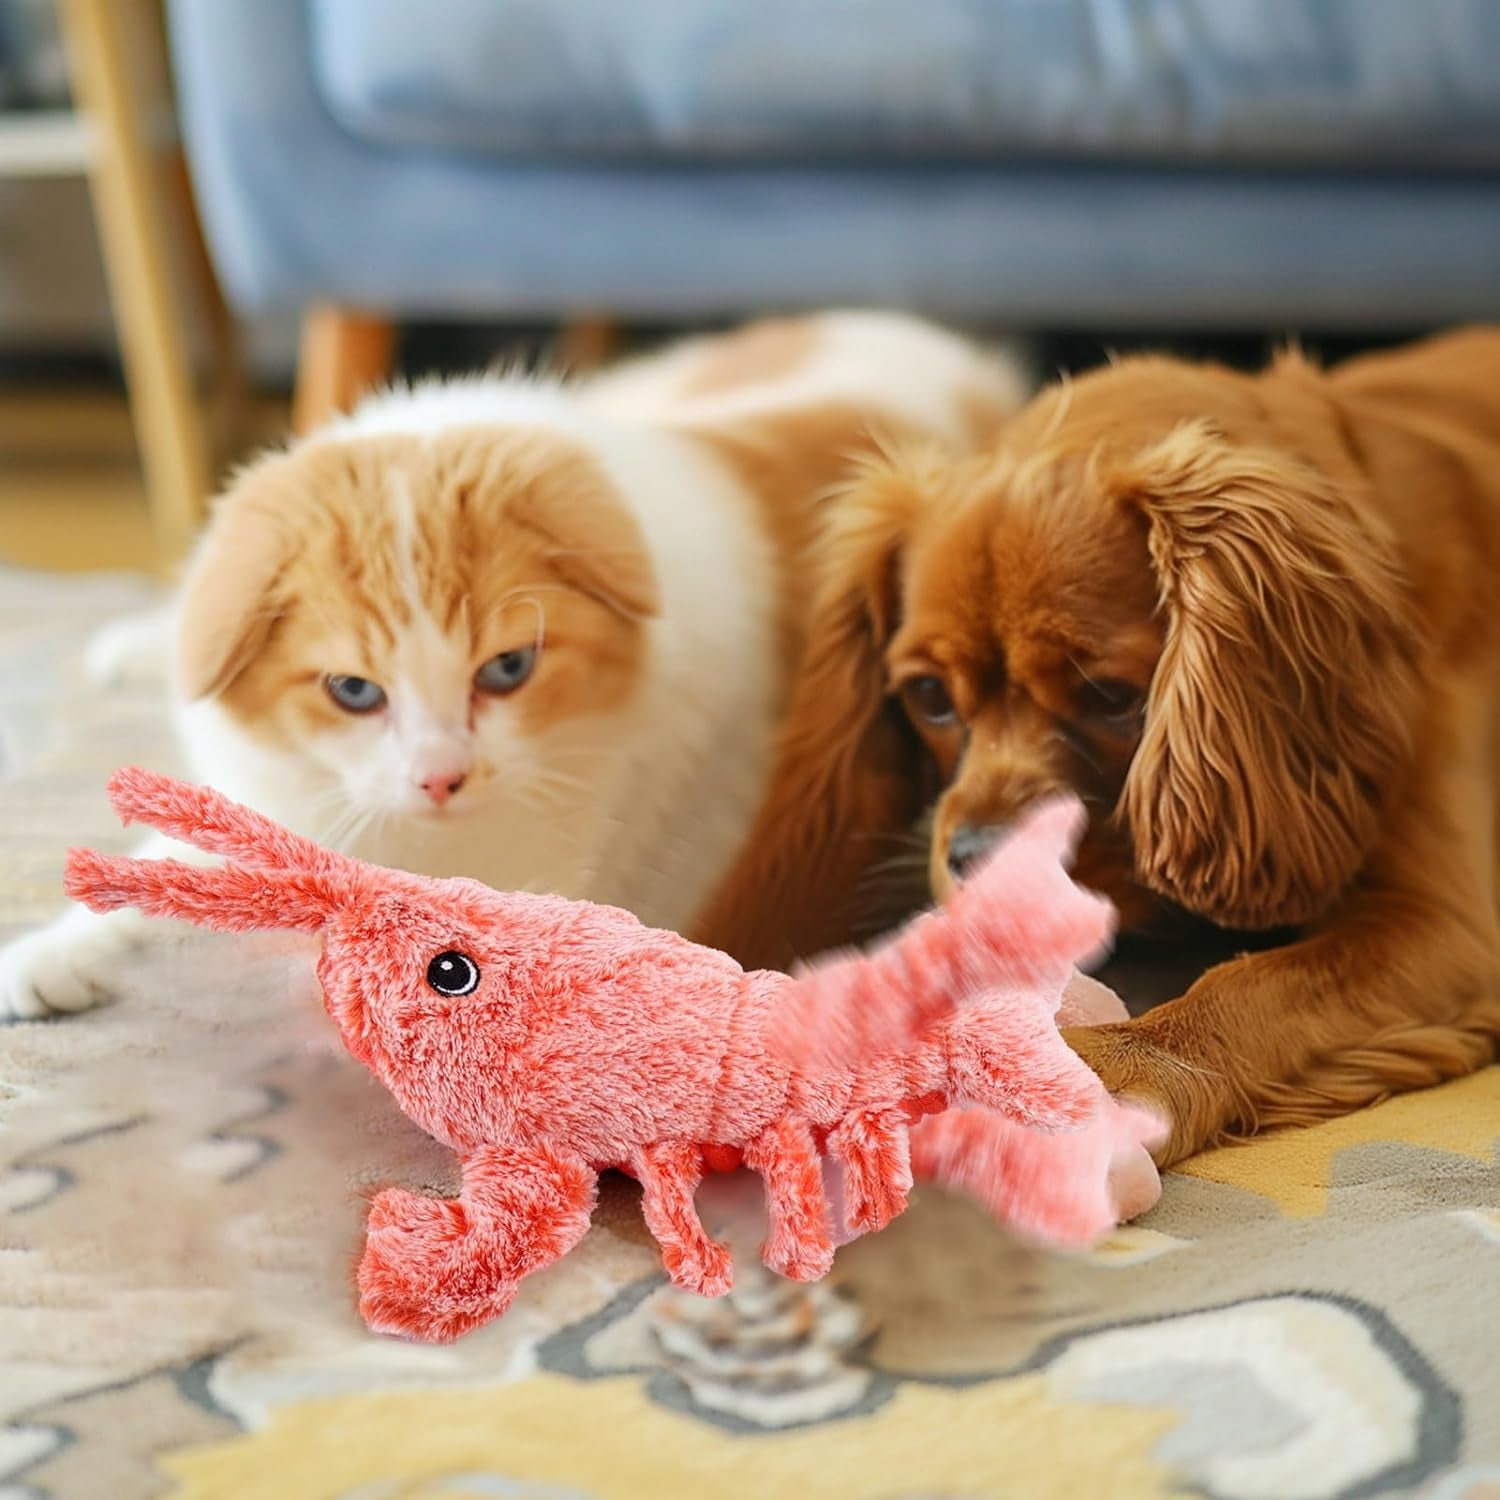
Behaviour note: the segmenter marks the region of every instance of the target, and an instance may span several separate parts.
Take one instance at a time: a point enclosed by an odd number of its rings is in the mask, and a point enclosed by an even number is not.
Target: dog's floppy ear
[[[1327,909],[1354,875],[1376,836],[1384,804],[1409,753],[1416,707],[1418,630],[1392,541],[1323,475],[1291,457],[1226,441],[1204,423],[1187,424],[1109,479],[1119,499],[1143,516],[1159,587],[1166,637],[1149,696],[1145,728],[1122,797],[1144,879],[1186,908],[1227,926],[1258,928],[1308,921]]]
[[[278,616],[276,586],[293,548],[283,522],[287,486],[293,484],[293,465],[288,455],[278,454],[262,459],[242,473],[219,500],[212,521],[182,580],[177,625],[177,668],[180,689],[188,702],[223,692],[258,654]]]
[[[920,460],[890,457],[861,466],[847,488],[830,499],[826,529],[817,546],[819,571],[803,653],[780,736],[768,794],[746,845],[747,854],[699,920],[702,940],[725,948],[746,963],[784,967],[790,960],[848,940],[860,920],[855,899],[861,878],[872,864],[890,855],[881,836],[903,834],[922,812],[921,749],[887,697],[884,649],[898,623],[901,562],[904,546],[931,493]]]

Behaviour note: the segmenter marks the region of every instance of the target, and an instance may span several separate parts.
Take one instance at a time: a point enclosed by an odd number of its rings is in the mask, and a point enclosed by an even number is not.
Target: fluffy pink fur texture
[[[770,1228],[763,1255],[770,1268],[795,1279],[815,1279],[830,1268],[833,1234],[821,1173],[825,1153],[844,1170],[847,1219],[857,1231],[878,1229],[903,1209],[911,1180],[909,1124],[958,1103],[996,1113],[964,1116],[925,1147],[947,1174],[1056,1238],[1086,1239],[1114,1222],[1104,1181],[1115,1144],[1140,1138],[1140,1118],[1107,1100],[1098,1081],[1059,1037],[1055,1011],[1076,962],[1109,939],[1111,908],[1073,885],[1060,868],[1081,824],[1078,808],[1057,802],[1038,810],[944,910],[921,918],[869,957],[846,957],[797,977],[742,969],[728,957],[607,907],[399,873],[328,852],[210,790],[127,769],[110,782],[116,810],[230,862],[211,868],[71,852],[68,892],[98,911],[125,905],[223,930],[294,928],[322,935],[318,972],[328,1010],[350,1052],[380,1077],[409,1117],[462,1157],[462,1192],[450,1201],[390,1188],[374,1199],[357,1277],[361,1312],[374,1330],[445,1342],[505,1311],[523,1277],[562,1256],[588,1229],[599,1170],[621,1167],[641,1181],[645,1216],[676,1285],[712,1296],[731,1285],[729,1253],[704,1232],[692,1200],[705,1171],[742,1162],[764,1179]],[[1095,1179],[1075,1192],[1056,1184],[1046,1161]],[[1029,1126],[1039,1157],[1008,1131]]]

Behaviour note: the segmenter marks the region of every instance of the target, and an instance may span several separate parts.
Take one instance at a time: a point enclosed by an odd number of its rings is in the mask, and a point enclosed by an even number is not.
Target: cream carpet
[[[292,942],[193,939],[128,964],[117,1003],[85,1017],[0,1028],[0,1496],[121,1500],[164,1495],[220,1500],[435,1500],[440,1497],[879,1500],[1109,1496],[1331,1497],[1400,1494],[1470,1500],[1500,1496],[1500,1369],[1495,1362],[1500,1245],[1500,1071],[1327,1124],[1202,1157],[1168,1178],[1161,1206],[1087,1256],[1065,1259],[1021,1249],[967,1204],[929,1191],[886,1234],[843,1250],[833,1280],[809,1291],[747,1273],[729,1301],[704,1303],[665,1288],[631,1188],[614,1183],[585,1245],[533,1283],[501,1322],[445,1350],[371,1338],[354,1317],[349,1281],[366,1194],[379,1183],[449,1188],[452,1165],[340,1050],[322,1020],[302,949]],[[155,689],[92,690],[80,670],[81,647],[95,623],[150,598],[144,584],[0,573],[0,932],[18,931],[56,908],[62,853],[69,841],[122,846],[101,792],[107,770],[126,760],[171,767]],[[731,1182],[708,1216],[731,1213]]]

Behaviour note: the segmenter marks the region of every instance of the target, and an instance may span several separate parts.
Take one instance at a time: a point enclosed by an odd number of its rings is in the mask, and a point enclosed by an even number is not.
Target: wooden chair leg
[[[576,317],[564,323],[555,346],[555,363],[564,370],[581,372],[596,368],[604,363],[617,351],[623,340],[623,329],[617,321],[603,316]]]
[[[95,135],[90,181],[133,416],[157,535],[166,561],[185,550],[203,515],[212,482],[210,443],[197,399],[184,316],[173,282],[171,213],[164,187],[160,124],[170,117],[159,26],[154,7],[143,0],[66,0],[65,14],[77,100]]]
[[[187,263],[184,274],[191,283],[208,342],[208,388],[203,400],[205,428],[209,434],[211,460],[217,473],[226,459],[236,457],[251,426],[252,398],[239,324],[222,291],[197,210],[186,158],[179,149],[168,162],[168,188],[177,209],[177,220],[183,225],[183,252]]]
[[[318,305],[304,314],[293,406],[293,426],[298,433],[306,433],[353,406],[360,396],[389,376],[395,353],[395,326],[390,320],[336,305]]]

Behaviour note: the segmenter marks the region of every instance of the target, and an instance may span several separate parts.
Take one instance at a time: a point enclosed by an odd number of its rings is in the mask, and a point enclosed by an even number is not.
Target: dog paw
[[[1210,1144],[1223,1126],[1224,1103],[1210,1086],[1212,1079],[1190,1067],[1160,1046],[1139,1019],[1115,1024],[1064,1028],[1063,1038],[1102,1081],[1107,1091],[1121,1104],[1140,1104],[1157,1126],[1142,1143],[1159,1167],[1165,1167]]]
[[[1132,1142],[1119,1145],[1110,1162],[1106,1179],[1113,1215],[1118,1222],[1125,1223],[1145,1213],[1160,1200],[1162,1189],[1160,1174],[1147,1144]],[[1155,1130],[1152,1138],[1160,1138],[1164,1132]]]

